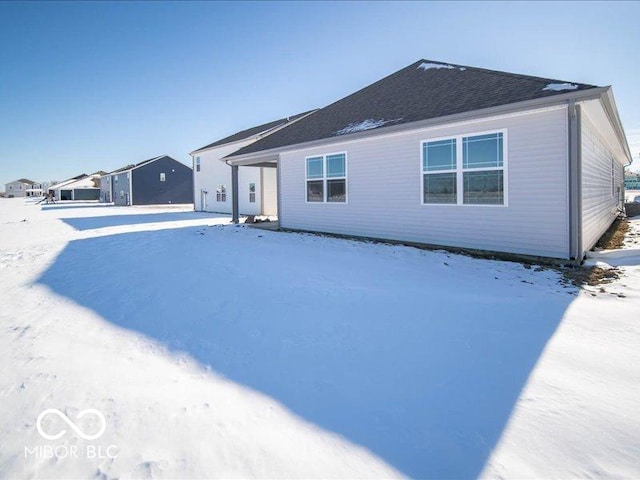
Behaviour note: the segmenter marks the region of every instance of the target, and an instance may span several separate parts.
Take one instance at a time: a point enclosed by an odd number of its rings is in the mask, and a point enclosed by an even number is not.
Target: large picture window
[[[504,164],[505,152],[504,131],[486,134],[459,136],[447,139],[434,141],[426,141],[422,143],[422,168],[423,204],[494,205],[505,205],[505,168]]]
[[[306,157],[306,196],[307,202],[332,202],[342,203],[346,202],[347,197],[346,180],[346,153],[339,153],[320,156]]]

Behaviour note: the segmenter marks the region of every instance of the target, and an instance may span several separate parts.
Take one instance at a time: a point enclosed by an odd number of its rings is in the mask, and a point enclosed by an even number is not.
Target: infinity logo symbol
[[[101,425],[100,429],[97,434],[89,435],[86,434],[63,413],[57,409],[45,409],[37,418],[36,426],[39,433],[43,438],[50,440],[57,440],[68,432],[64,429],[55,435],[50,435],[43,431],[42,426],[42,421],[44,417],[50,414],[53,414],[59,417],[81,438],[87,440],[94,440],[103,435],[106,429],[106,419],[102,413],[95,409],[86,409],[82,411],[77,415],[77,419],[80,419],[87,415],[92,414],[96,415],[100,419]]]

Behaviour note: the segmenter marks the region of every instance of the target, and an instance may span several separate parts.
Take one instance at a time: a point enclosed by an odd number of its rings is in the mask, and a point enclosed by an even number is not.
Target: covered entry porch
[[[252,191],[250,187],[249,195],[260,195],[262,215],[270,217],[277,217],[279,212],[279,196],[278,155],[268,158],[252,159],[248,160],[226,161],[231,168],[231,179],[232,221],[237,224],[240,220],[240,200],[239,196],[242,189],[239,181],[241,168],[254,167],[260,168],[260,184],[258,190],[254,186]]]

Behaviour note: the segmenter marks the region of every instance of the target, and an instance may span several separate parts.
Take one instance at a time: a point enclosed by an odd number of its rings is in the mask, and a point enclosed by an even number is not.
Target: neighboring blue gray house
[[[101,177],[101,201],[106,202],[112,202],[116,205],[184,204],[193,202],[193,173],[191,168],[166,155],[162,155],[139,163],[125,166]]]

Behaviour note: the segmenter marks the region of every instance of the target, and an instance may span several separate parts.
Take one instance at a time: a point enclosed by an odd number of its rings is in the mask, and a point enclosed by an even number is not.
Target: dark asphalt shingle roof
[[[231,135],[204,146],[192,152],[195,153],[210,148],[246,139],[269,131],[295,121],[304,116],[314,111],[310,110],[290,117],[284,118],[270,122],[244,130],[235,133]]]
[[[32,185],[36,184],[37,182],[32,181],[28,179],[22,178],[10,183],[20,182],[18,183],[20,183]]]
[[[154,160],[166,157],[166,155],[160,155],[143,161],[136,164],[130,164],[120,168],[112,171],[113,172],[109,172],[110,174],[123,172],[143,165],[150,162],[154,161]]]
[[[344,98],[321,109],[290,126],[265,137],[229,155],[230,157],[344,135],[358,131],[425,120],[492,107],[598,87],[590,85],[451,64],[422,59]],[[566,84],[576,87],[559,91],[546,89],[549,84]]]

